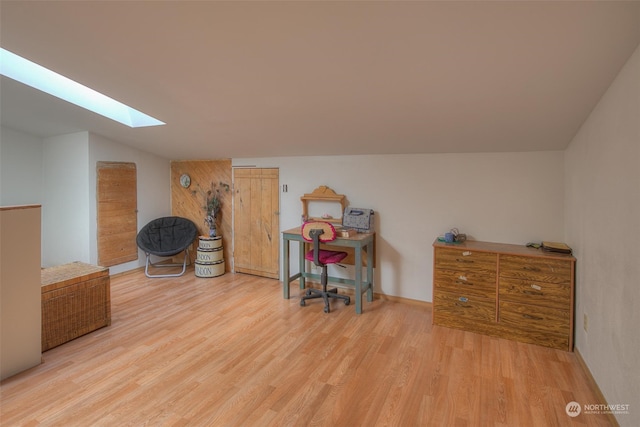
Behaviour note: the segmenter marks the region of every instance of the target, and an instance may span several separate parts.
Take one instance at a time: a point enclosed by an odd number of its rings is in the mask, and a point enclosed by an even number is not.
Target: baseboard
[[[418,306],[431,309],[433,304],[430,302],[412,299],[384,294],[374,292],[374,298],[383,300],[388,301],[401,303],[411,305]]]
[[[110,277],[113,278],[117,277],[124,276],[140,271],[144,271],[145,270],[145,266],[139,266],[139,267],[121,272],[113,274],[110,274]]]
[[[606,405],[608,403],[599,387],[592,374],[577,348],[574,348],[574,354],[575,354],[579,364],[586,375],[591,388],[595,393],[600,402]],[[615,427],[619,427],[619,424],[614,414],[610,413],[606,414],[610,425]]]

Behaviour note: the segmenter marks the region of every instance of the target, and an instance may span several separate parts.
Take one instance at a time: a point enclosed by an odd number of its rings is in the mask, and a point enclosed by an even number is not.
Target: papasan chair
[[[145,275],[150,278],[165,277],[177,277],[184,274],[189,256],[189,248],[198,235],[198,231],[194,223],[190,220],[185,218],[174,216],[157,218],[151,221],[142,228],[137,235],[136,241],[139,248],[145,252],[146,256]],[[149,264],[153,267],[179,267],[181,264],[153,263],[149,260],[151,255],[159,257],[172,257],[184,251],[185,253],[181,272],[174,274],[155,274],[153,275],[149,273]]]

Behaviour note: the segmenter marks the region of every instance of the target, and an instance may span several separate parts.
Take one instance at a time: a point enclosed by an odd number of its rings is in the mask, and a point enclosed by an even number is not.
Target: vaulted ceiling
[[[308,155],[563,150],[640,42],[640,2],[546,2],[538,1],[486,2],[430,1],[346,2],[80,1],[0,1],[0,46],[49,68],[166,122],[166,126],[131,129],[2,77],[0,81],[0,115],[3,126],[42,137],[85,130],[170,159],[200,159]]]

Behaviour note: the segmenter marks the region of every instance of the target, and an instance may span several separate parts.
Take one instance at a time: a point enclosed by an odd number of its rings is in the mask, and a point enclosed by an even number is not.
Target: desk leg
[[[362,260],[362,247],[355,247],[355,287],[356,309],[356,314],[362,314],[362,269],[363,265]]]
[[[305,252],[304,254],[305,246],[305,242],[300,240],[299,245],[299,270],[301,274],[299,279],[300,289],[305,289],[305,279],[304,275],[305,271]]]
[[[374,251],[373,248],[373,242],[366,246],[367,258],[367,279],[369,284],[369,288],[367,290],[367,302],[373,302],[374,291],[373,286],[374,286],[373,277],[373,267],[374,263],[373,256]]]
[[[290,271],[289,248],[289,239],[285,238],[283,240],[283,258],[282,262],[283,276],[283,295],[284,299],[290,299]]]

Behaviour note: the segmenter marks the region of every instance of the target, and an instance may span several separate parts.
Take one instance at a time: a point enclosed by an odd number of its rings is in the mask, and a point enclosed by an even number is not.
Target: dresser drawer
[[[531,257],[506,255],[500,255],[500,277],[507,277],[531,280],[534,281],[554,283],[570,285],[572,276],[572,262],[567,260]]]
[[[570,351],[572,350],[568,334],[558,334],[535,330],[526,330],[515,328],[502,328],[498,326],[496,336],[506,339],[543,346],[566,351]]]
[[[493,253],[481,252],[459,248],[435,248],[435,268],[464,272],[468,271],[481,272],[488,274],[496,274],[497,268],[497,254]]]
[[[496,275],[492,273],[485,274],[473,272],[464,272],[436,269],[434,273],[435,281],[435,286],[437,289],[458,294],[470,294],[487,298],[495,299],[496,283]]]
[[[569,310],[571,301],[571,288],[569,284],[550,283],[502,277],[499,282],[499,295],[500,301],[508,301],[525,304],[532,304],[552,307]]]
[[[500,301],[499,306],[500,313],[499,318],[499,323],[503,326],[507,326],[524,331],[534,331],[553,334],[568,335],[570,331],[570,311],[547,307],[524,304],[513,303],[506,301]]]
[[[434,298],[434,323],[438,325],[458,328],[462,328],[478,332],[484,333],[495,323],[496,313],[495,300],[475,296],[468,294],[465,295],[446,292],[436,291]]]

